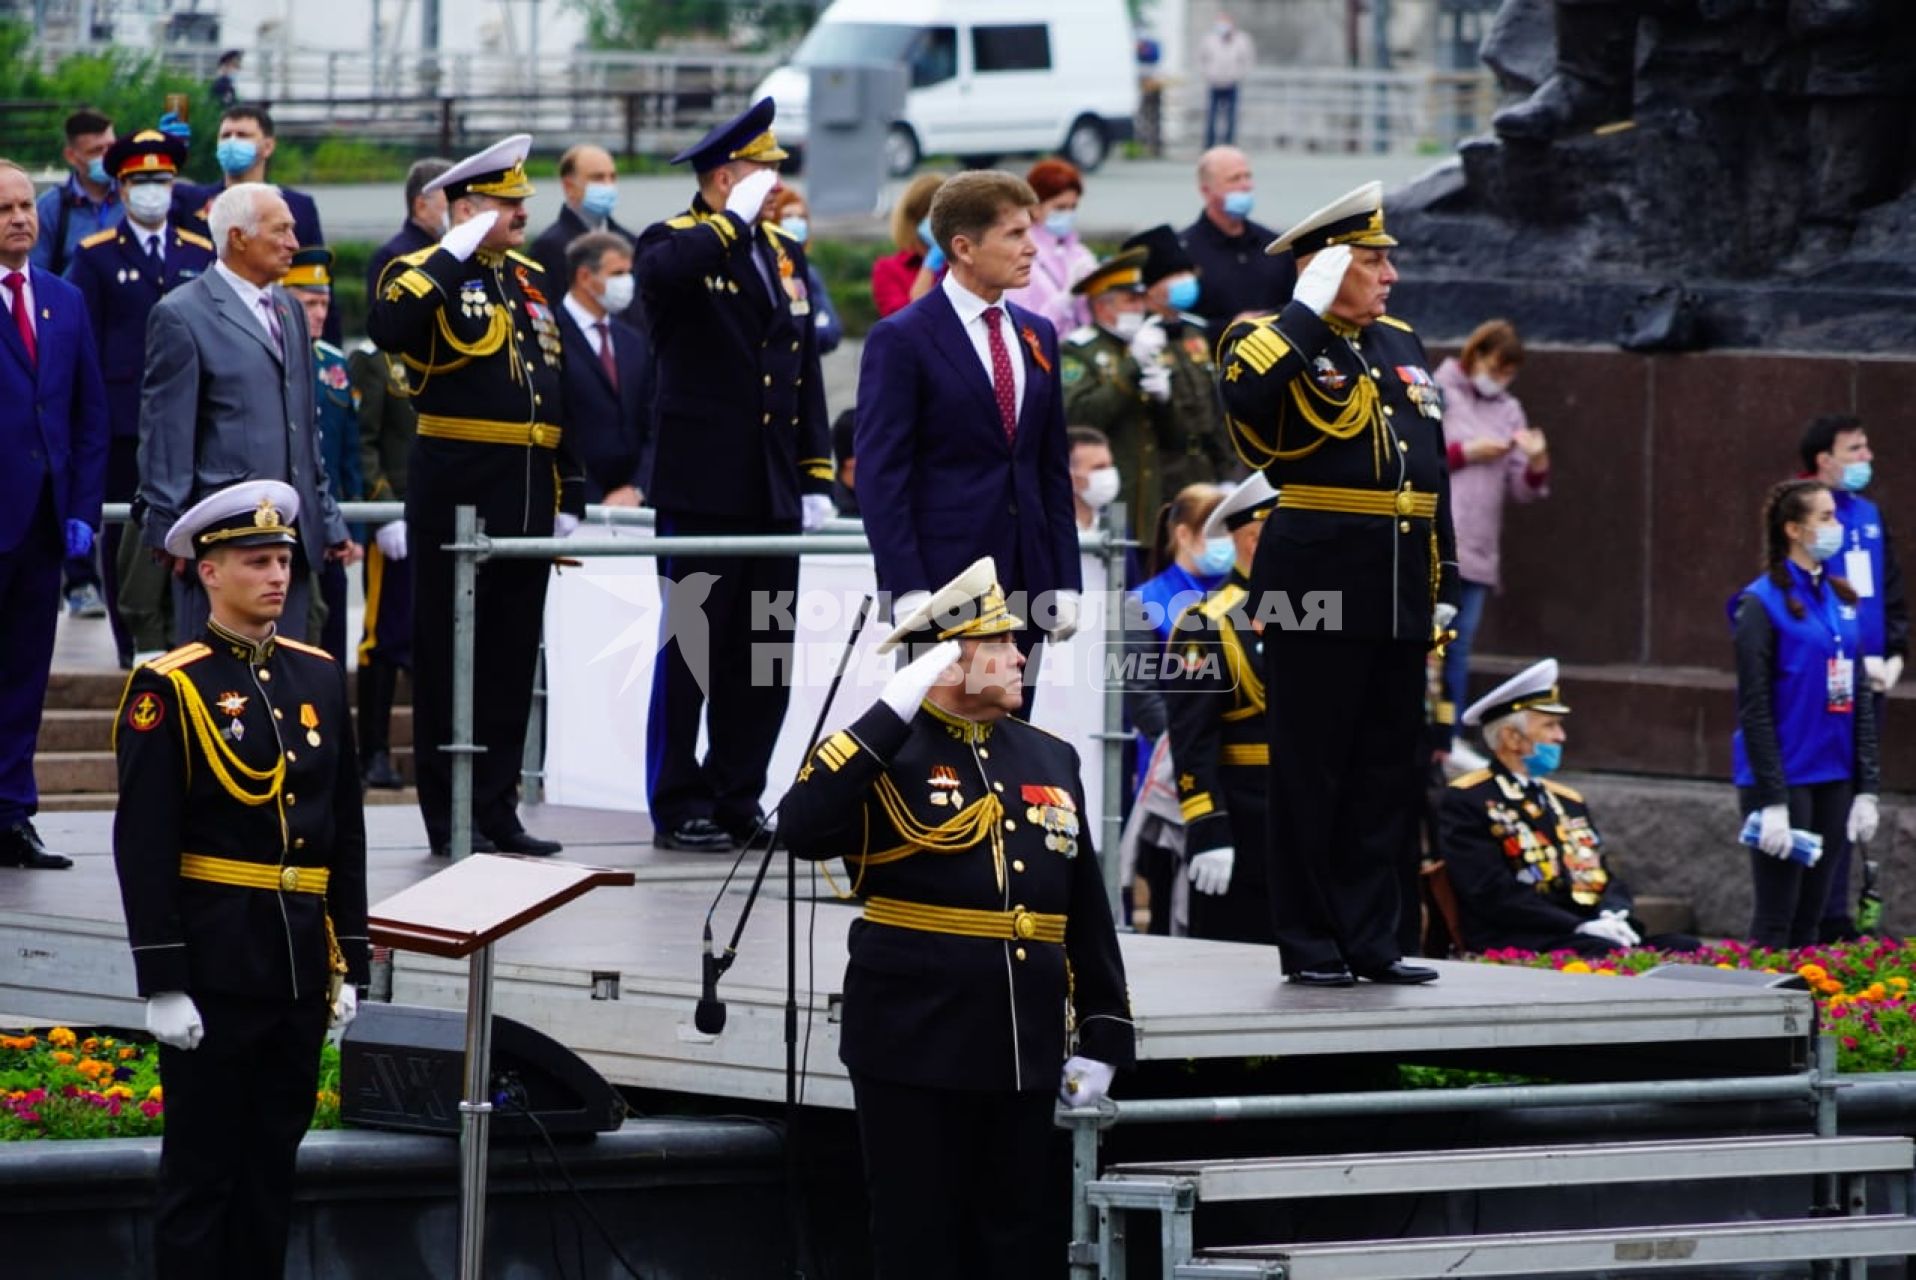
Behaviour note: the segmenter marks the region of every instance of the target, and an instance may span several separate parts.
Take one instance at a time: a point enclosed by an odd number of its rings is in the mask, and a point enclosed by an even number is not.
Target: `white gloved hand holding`
[[[1147,368],[1155,363],[1168,344],[1168,337],[1165,333],[1160,316],[1152,315],[1145,320],[1129,341],[1128,348],[1131,357],[1142,367]]]
[[[469,259],[499,219],[499,211],[491,210],[473,217],[449,230],[440,242],[441,246],[462,262]]]
[[[754,222],[767,197],[779,181],[779,175],[775,169],[768,168],[755,171],[739,181],[726,198],[724,212],[736,216],[748,227]]]
[[[1060,643],[1070,639],[1078,630],[1081,618],[1081,592],[1070,589],[1060,589],[1055,592],[1054,616],[1056,621],[1049,635],[1050,641]]]
[[[407,526],[406,521],[402,519],[381,526],[375,533],[375,542],[384,558],[390,561],[403,561],[408,556]]]
[[[204,1038],[204,1025],[199,1010],[189,995],[179,991],[156,993],[146,1001],[145,1022],[147,1031],[157,1040],[176,1049],[189,1050],[197,1048]]]
[[[1899,681],[1905,665],[1905,658],[1901,655],[1890,655],[1884,660],[1883,691],[1887,692],[1893,689]]]
[[[1195,891],[1209,895],[1222,895],[1228,891],[1234,868],[1234,848],[1224,847],[1198,853],[1189,860],[1188,875]]]
[[[1625,945],[1635,946],[1641,942],[1641,935],[1634,927],[1630,925],[1627,912],[1619,909],[1600,910],[1600,917],[1614,922],[1622,927],[1624,933],[1628,935],[1628,941]]]
[[[1456,605],[1440,602],[1433,606],[1433,622],[1436,629],[1441,632],[1449,630],[1457,615],[1458,609]]]
[[[907,723],[911,721],[928,692],[957,661],[962,650],[958,640],[946,640],[894,673],[887,681],[881,692],[880,700]]]
[[[823,527],[825,523],[835,515],[835,508],[829,496],[821,494],[806,494],[801,496],[801,527],[803,532],[812,533]]]
[[[1106,1097],[1115,1074],[1115,1067],[1097,1060],[1074,1055],[1064,1064],[1059,1091],[1059,1100],[1068,1107],[1094,1107]]]
[[[358,998],[357,989],[350,983],[344,983],[341,988],[339,998],[332,1008],[331,1027],[343,1030],[356,1018]]]
[[[1865,677],[1872,691],[1886,694],[1900,678],[1903,667],[1903,659],[1899,656],[1882,657],[1867,656],[1862,659]]]
[[[1758,850],[1772,857],[1787,858],[1791,853],[1792,839],[1787,804],[1772,804],[1764,807],[1760,812],[1760,827],[1757,844]]]
[[[1348,245],[1337,245],[1319,251],[1301,273],[1294,288],[1293,299],[1304,304],[1321,317],[1328,311],[1340,290],[1342,281],[1352,260],[1352,251]]]
[[[1874,838],[1879,827],[1880,817],[1878,797],[1874,794],[1860,793],[1854,797],[1847,819],[1846,834],[1851,843],[1868,842]]]
[[[1635,933],[1624,922],[1601,916],[1595,919],[1582,922],[1575,929],[1575,933],[1605,941],[1616,947],[1628,947],[1634,945]]]
[[[568,538],[578,531],[582,523],[579,517],[566,512],[557,512],[554,518],[554,536],[558,538]]]
[[[1161,403],[1169,400],[1171,392],[1171,370],[1166,366],[1154,363],[1143,367],[1139,379],[1139,388],[1149,398]]]

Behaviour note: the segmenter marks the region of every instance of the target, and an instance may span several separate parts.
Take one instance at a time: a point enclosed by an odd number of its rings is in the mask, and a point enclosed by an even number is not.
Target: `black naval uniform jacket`
[[[1318,315],[1294,300],[1279,313],[1250,317],[1231,326],[1220,339],[1218,365],[1228,422],[1240,457],[1281,491],[1295,487],[1374,491],[1380,499],[1405,491],[1435,497],[1435,516],[1361,514],[1287,507],[1282,496],[1261,537],[1250,577],[1257,592],[1285,591],[1291,610],[1302,615],[1308,592],[1341,592],[1341,634],[1356,637],[1430,641],[1434,603],[1457,603],[1459,589],[1442,423],[1443,406],[1421,342],[1405,323],[1387,315],[1364,329]]]
[[[368,332],[376,344],[394,357],[392,395],[403,373],[418,420],[404,495],[416,546],[424,535],[435,546],[450,534],[456,505],[474,504],[489,536],[550,536],[557,510],[583,516],[583,472],[563,431],[567,421],[560,331],[539,265],[526,255],[479,250],[464,262],[436,244],[392,260],[368,315]],[[436,426],[454,431],[508,429],[514,433],[511,444],[431,435]]]
[[[1472,952],[1500,946],[1538,950],[1553,946],[1604,911],[1633,911],[1633,897],[1605,866],[1601,839],[1580,793],[1551,779],[1522,779],[1494,760],[1489,767],[1461,775],[1446,788],[1439,809],[1439,845],[1462,912],[1464,943]]]
[[[844,857],[857,894],[866,899],[995,912],[1018,910],[1067,916],[1064,943],[955,935],[858,920],[850,930],[840,1057],[852,1072],[911,1086],[968,1091],[1054,1091],[1068,1051],[1123,1068],[1134,1061],[1134,1036],[1119,946],[1085,812],[1077,754],[1070,745],[1014,717],[980,724],[953,717],[926,703],[908,725],[882,703],[819,745],[780,808],[780,828],[796,856],[816,860]],[[1002,834],[1002,888],[996,877],[993,830]]]
[[[644,488],[649,504],[663,511],[797,526],[803,494],[830,494],[834,475],[806,258],[798,243],[769,225],[754,230],[696,198],[688,212],[648,227],[637,242],[635,267],[657,366],[650,479]]]
[[[1166,643],[1166,658],[1177,658],[1179,669],[1166,677],[1164,702],[1184,826],[1186,856],[1229,846],[1241,852],[1232,876],[1263,881],[1269,751],[1261,637],[1235,623],[1249,624],[1249,581],[1235,568],[1226,581],[1179,616]]]
[[[201,638],[133,671],[114,727],[120,793],[114,828],[114,853],[140,995],[177,991],[272,999],[310,999],[327,988],[329,973],[328,915],[353,984],[368,982],[366,843],[357,762],[343,668],[325,651],[280,637],[254,643],[210,622]],[[276,867],[325,867],[331,871],[325,894],[237,886],[181,877],[181,854],[197,854]],[[277,783],[270,776],[283,762],[284,776]]]

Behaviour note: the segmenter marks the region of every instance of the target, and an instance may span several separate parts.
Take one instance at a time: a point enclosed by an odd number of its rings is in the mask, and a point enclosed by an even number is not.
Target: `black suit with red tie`
[[[575,455],[585,472],[587,503],[602,502],[607,493],[627,485],[645,490],[649,463],[650,419],[654,389],[653,357],[645,333],[613,316],[605,317],[613,352],[609,369],[593,336],[583,331],[569,306],[556,307],[564,350],[564,379]]]

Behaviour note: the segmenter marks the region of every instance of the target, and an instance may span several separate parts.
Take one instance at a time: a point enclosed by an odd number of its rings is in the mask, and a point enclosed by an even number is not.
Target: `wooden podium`
[[[473,855],[373,906],[368,915],[372,943],[444,957],[469,959],[464,1097],[461,1103],[460,1278],[481,1280],[483,1272],[485,1202],[491,1102],[489,1089],[494,942],[595,888],[634,885],[634,872],[538,859],[485,854]]]

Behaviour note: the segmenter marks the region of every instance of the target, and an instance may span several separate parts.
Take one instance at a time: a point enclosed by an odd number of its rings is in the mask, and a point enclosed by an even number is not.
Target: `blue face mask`
[[[1872,464],[1867,461],[1844,464],[1841,481],[1843,489],[1852,492],[1862,491],[1870,484],[1873,474]]]
[[[803,216],[791,216],[782,220],[780,226],[792,239],[801,244],[805,243],[809,236],[809,223],[807,218]]]
[[[251,140],[240,138],[227,138],[219,141],[216,146],[216,161],[224,173],[231,175],[243,174],[254,166],[258,156],[258,145]]]
[[[1200,295],[1200,283],[1195,276],[1186,275],[1175,280],[1167,287],[1166,300],[1171,308],[1181,311],[1188,311],[1194,307]]]
[[[1044,222],[1047,231],[1056,239],[1063,240],[1071,235],[1075,226],[1075,211],[1059,210],[1047,215]]]
[[[585,186],[580,202],[581,209],[589,216],[598,219],[609,218],[617,204],[618,189],[615,183],[592,183]]]
[[[1562,744],[1552,742],[1539,742],[1534,744],[1523,758],[1523,766],[1531,776],[1542,778],[1554,772],[1561,766]]]
[[[1845,530],[1839,522],[1818,526],[1815,532],[1813,544],[1810,549],[1813,556],[1819,562],[1827,561],[1833,557],[1841,550],[1845,536]]]
[[[88,162],[86,177],[92,184],[105,186],[110,182],[103,158],[95,157]]]
[[[1229,572],[1236,563],[1235,539],[1225,534],[1207,539],[1203,550],[1197,558],[1198,573],[1202,576],[1215,577]]]
[[[1225,195],[1222,203],[1224,212],[1233,218],[1247,218],[1254,209],[1255,200],[1253,191],[1231,191]]]

